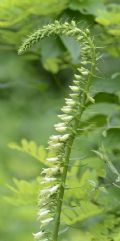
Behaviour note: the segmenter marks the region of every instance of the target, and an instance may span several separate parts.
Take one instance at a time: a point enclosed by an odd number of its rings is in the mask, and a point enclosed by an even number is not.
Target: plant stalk
[[[73,133],[71,135],[70,139],[68,141],[65,154],[65,164],[63,169],[62,182],[60,188],[58,200],[57,207],[55,224],[54,229],[53,236],[53,240],[51,241],[57,241],[58,239],[59,230],[60,222],[60,218],[61,214],[62,206],[64,195],[65,189],[65,185],[67,174],[69,164],[70,156],[72,148],[73,143],[75,139],[77,130],[78,129],[82,114],[84,110],[84,108],[86,101],[86,95],[84,92],[82,100],[82,106],[84,106],[80,108],[78,115],[75,120],[75,122],[73,128]],[[89,41],[89,43],[91,46],[93,58],[93,65],[91,67],[91,73],[94,73],[96,66],[96,55],[94,47],[92,43],[92,42]],[[89,88],[91,84],[92,79],[92,75],[90,74],[88,78],[87,84],[86,87],[86,91],[89,91]]]

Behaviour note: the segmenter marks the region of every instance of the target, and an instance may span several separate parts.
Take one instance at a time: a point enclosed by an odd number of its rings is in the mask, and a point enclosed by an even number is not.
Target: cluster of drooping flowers
[[[38,218],[40,221],[40,231],[34,235],[35,239],[43,241],[57,241],[57,234],[54,235],[53,232],[57,232],[54,228],[55,221],[58,223],[57,228],[58,229],[61,207],[62,204],[63,192],[66,176],[68,166],[67,165],[70,153],[72,143],[75,137],[80,123],[80,119],[83,112],[88,101],[94,103],[94,99],[89,95],[89,88],[91,83],[92,77],[95,67],[95,49],[94,44],[89,34],[89,30],[87,29],[84,31],[80,30],[76,25],[74,21],[70,23],[66,22],[62,24],[55,20],[55,23],[45,26],[42,29],[38,30],[25,41],[19,51],[20,54],[44,37],[47,37],[52,34],[63,34],[68,36],[72,36],[80,43],[81,49],[81,66],[77,70],[77,72],[74,76],[73,84],[70,86],[70,90],[69,97],[65,99],[65,106],[62,107],[61,111],[62,113],[57,116],[61,119],[60,123],[55,124],[54,127],[57,134],[50,136],[48,143],[48,157],[46,161],[49,167],[43,169],[41,173],[42,177],[42,189],[39,196],[39,205]]]

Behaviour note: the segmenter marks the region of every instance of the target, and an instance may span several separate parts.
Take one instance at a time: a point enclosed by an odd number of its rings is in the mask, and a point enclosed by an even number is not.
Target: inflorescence
[[[44,26],[42,29],[38,30],[25,41],[19,50],[19,54],[21,54],[29,48],[40,40],[51,35],[62,35],[71,36],[75,38],[75,40],[79,42],[81,47],[81,63],[80,68],[77,69],[77,73],[74,75],[74,79],[70,89],[69,97],[65,99],[65,105],[61,109],[61,114],[57,116],[61,121],[54,125],[56,134],[51,136],[50,137],[48,143],[48,157],[46,161],[49,167],[43,169],[41,173],[42,177],[42,185],[43,187],[39,195],[38,206],[39,204],[38,218],[40,222],[40,230],[37,234],[33,234],[35,239],[41,241],[57,241],[60,222],[60,217],[63,199],[64,195],[65,183],[67,175],[68,166],[72,145],[77,133],[77,130],[80,124],[81,116],[88,102],[94,103],[93,97],[89,95],[89,90],[95,69],[96,59],[96,53],[94,43],[91,37],[88,29],[81,30],[76,26],[75,21],[62,23],[55,21],[54,23]]]

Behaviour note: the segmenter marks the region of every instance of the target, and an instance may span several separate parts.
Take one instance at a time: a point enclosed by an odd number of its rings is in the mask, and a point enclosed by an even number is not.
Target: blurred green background
[[[82,179],[88,180],[92,178],[93,186],[88,188],[86,182],[84,184],[86,189],[90,189],[89,205],[88,204],[88,198],[84,192],[82,195],[83,206],[89,206],[88,212],[88,217],[83,210],[78,212],[80,217],[74,220],[72,226],[68,225],[68,231],[60,236],[60,240],[65,241],[69,240],[84,241],[120,241],[120,232],[119,228],[120,220],[119,216],[120,194],[119,188],[120,180],[119,172],[120,168],[119,157],[120,159],[120,6],[119,1],[95,0],[46,0],[42,1],[38,0],[31,1],[27,0],[0,0],[0,118],[1,122],[0,127],[0,237],[1,241],[33,241],[32,233],[38,229],[40,224],[36,221],[37,203],[37,194],[39,187],[39,181],[38,177],[42,166],[44,165],[45,153],[44,147],[46,147],[49,135],[53,133],[53,125],[57,120],[57,115],[64,102],[64,98],[68,91],[68,86],[72,79],[73,71],[80,60],[80,52],[79,47],[75,41],[71,38],[65,37],[53,37],[43,40],[35,47],[22,56],[17,55],[18,48],[27,35],[46,24],[51,23],[58,18],[61,22],[75,20],[79,27],[85,28],[89,27],[98,47],[98,77],[94,77],[91,93],[95,96],[96,104],[88,107],[83,116],[83,125],[89,129],[77,139],[75,144],[73,154],[78,160],[83,156],[87,156],[84,163],[87,168],[83,167],[81,176],[77,178],[78,185]],[[20,149],[12,146],[12,149],[8,146],[11,142],[21,143],[21,139],[33,140],[38,146],[42,145],[40,152],[41,158],[33,158],[34,154],[26,155],[25,149],[20,152],[14,149]],[[107,164],[100,158],[101,148],[102,144],[110,160]],[[93,150],[99,151],[97,157],[90,151]],[[88,171],[86,179],[82,176]],[[84,214],[82,219],[80,214],[82,211]],[[105,188],[102,194],[100,188]],[[94,188],[94,194],[90,193]],[[94,196],[94,203],[91,196]],[[66,196],[70,200],[70,195]],[[79,197],[75,197],[77,201]]]

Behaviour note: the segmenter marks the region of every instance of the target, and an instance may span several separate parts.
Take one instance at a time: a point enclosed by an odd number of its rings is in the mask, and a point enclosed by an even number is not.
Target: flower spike
[[[63,121],[54,125],[56,134],[50,137],[48,143],[48,147],[49,153],[46,162],[47,163],[51,164],[51,166],[43,169],[41,173],[42,177],[42,189],[40,192],[38,201],[39,207],[38,214],[38,218],[40,221],[41,227],[39,232],[33,235],[35,240],[42,241],[57,241],[58,237],[60,222],[61,213],[63,200],[64,197],[65,185],[69,163],[72,146],[76,136],[80,125],[81,116],[88,102],[94,103],[94,99],[90,96],[89,91],[96,67],[96,51],[93,40],[90,36],[90,32],[88,28],[84,31],[79,29],[74,21],[62,23],[56,20],[54,23],[46,25],[43,28],[39,29],[34,33],[23,43],[18,52],[18,54],[22,54],[39,41],[44,38],[52,35],[56,35],[61,36],[61,35],[72,36],[81,46],[81,63],[74,76],[73,84],[70,86],[70,90],[69,97],[65,99],[66,105],[61,108],[62,113],[58,117]]]

